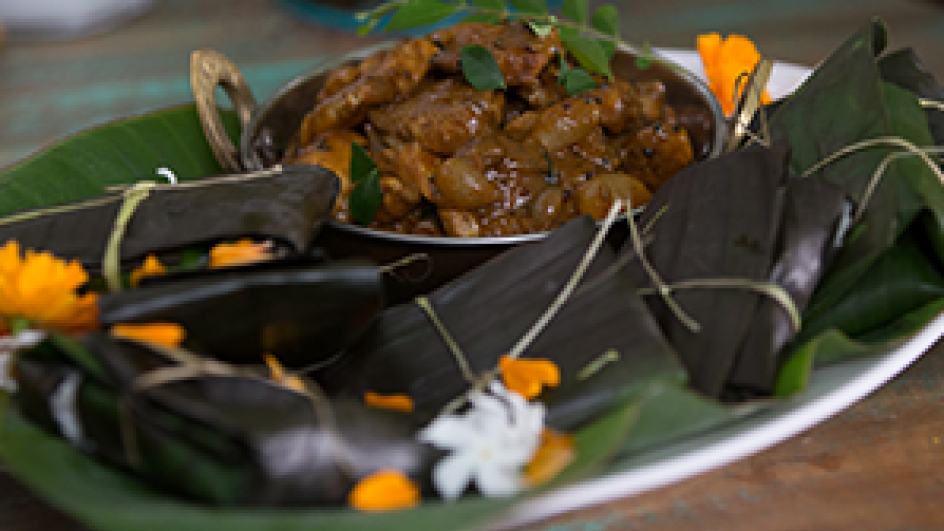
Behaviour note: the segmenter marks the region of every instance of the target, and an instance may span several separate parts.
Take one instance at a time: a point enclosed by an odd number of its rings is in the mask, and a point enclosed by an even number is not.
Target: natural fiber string
[[[614,203],[573,273],[551,304],[525,334],[511,349],[506,356],[512,359],[518,359],[531,345],[535,339],[547,326],[573,294],[606,240],[606,237],[623,208],[623,200],[617,199]],[[440,413],[445,415],[451,413],[460,407],[468,400],[470,394],[484,390],[501,372],[497,367],[477,377],[469,371],[473,378],[470,389],[447,404]],[[456,359],[466,360],[460,350]],[[443,337],[448,338],[448,332]]]
[[[836,152],[812,166],[803,173],[802,177],[808,177],[828,165],[844,157],[856,152],[873,147],[883,146],[899,147],[906,151],[887,154],[876,168],[864,191],[857,207],[852,223],[853,225],[861,219],[870,200],[885,174],[888,166],[891,162],[900,158],[910,156],[918,156],[934,174],[943,185],[944,183],[944,173],[935,161],[929,157],[927,153],[939,153],[944,152],[944,147],[936,146],[920,147],[900,137],[877,137],[852,144]]]
[[[3,226],[44,216],[71,212],[79,210],[101,206],[121,200],[125,197],[121,193],[71,204],[33,210],[10,215],[0,218],[0,226]],[[278,165],[265,170],[248,174],[230,175],[172,184],[153,183],[152,189],[159,190],[189,188],[244,181],[259,178],[274,176],[283,170],[282,166]],[[136,185],[105,186],[105,191],[126,191],[132,189]]]
[[[507,355],[510,359],[516,359],[525,351],[539,334],[543,331],[560,309],[572,295],[605,241],[606,236],[618,217],[623,206],[622,200],[616,199],[607,216],[602,223],[590,245],[579,262],[574,272],[551,304],[519,341],[512,348]],[[467,401],[471,393],[484,390],[488,385],[500,372],[497,368],[490,370],[478,377],[472,372],[461,350],[440,321],[425,297],[418,297],[415,302],[426,312],[459,363],[467,380],[471,383],[470,389],[447,404],[443,409],[441,414],[448,414],[454,411]]]
[[[426,253],[414,253],[389,264],[380,267],[380,272],[391,275],[394,278],[403,282],[412,283],[424,282],[431,274],[433,269],[433,261],[431,256]],[[398,274],[397,270],[421,261],[426,262],[427,266],[421,275],[414,277],[405,274]]]
[[[647,235],[655,225],[665,214],[669,210],[669,205],[667,204],[661,207],[650,219],[644,227],[642,227],[641,234],[643,235]]]
[[[429,300],[423,296],[415,298],[414,302],[422,309],[438,332],[454,357],[465,379],[471,383],[475,382],[477,378],[464,354],[458,344],[438,317]]]
[[[939,179],[944,183],[944,174],[923,150],[932,148],[921,148],[906,140],[900,137],[879,137],[861,141],[845,147],[830,155],[807,169],[801,176],[805,178],[820,170],[826,166],[848,155],[871,147],[883,146],[899,147],[921,158],[936,174]]]
[[[944,111],[944,102],[941,102],[933,100],[921,98],[919,101],[920,106],[924,108],[937,110],[940,111]]]
[[[778,284],[765,282],[756,282],[743,279],[734,279],[718,278],[714,279],[697,279],[682,281],[664,286],[670,292],[686,289],[715,288],[730,288],[751,290],[766,295],[782,306],[788,315],[795,330],[799,330],[802,322],[799,310],[789,293]],[[642,288],[637,293],[643,296],[656,294],[661,292],[653,288]]]
[[[634,219],[630,215],[627,220],[631,241],[634,249],[644,269],[663,300],[676,317],[691,331],[696,333],[700,331],[700,325],[684,311],[684,310],[673,298],[670,291],[661,277],[645,256],[643,243]]]
[[[509,358],[516,359],[526,350],[538,335],[542,332],[571,296],[595,258],[603,244],[608,233],[623,207],[622,199],[616,199],[611,207],[609,212],[571,277],[548,308],[528,331],[512,348],[508,354]],[[633,216],[627,216],[628,220]]]
[[[220,361],[202,357],[183,349],[173,348],[128,338],[120,337],[125,341],[131,341],[163,355],[177,363],[178,365],[156,369],[139,376],[132,385],[131,392],[122,398],[120,406],[121,421],[119,429],[125,454],[131,464],[140,464],[140,453],[132,426],[130,407],[130,399],[134,393],[175,382],[207,376],[245,378],[302,394],[310,400],[320,425],[324,427],[330,438],[332,445],[332,453],[340,470],[350,478],[356,478],[354,459],[348,452],[340,433],[336,417],[327,402],[327,396],[312,382],[306,380],[304,392],[291,389],[260,375],[255,371],[232,366]]]
[[[0,226],[4,226],[9,224],[26,221],[44,216],[70,212],[104,205],[121,200],[122,195],[113,195],[68,205],[64,205],[42,209],[28,211],[0,218]]]
[[[580,296],[595,289],[604,282],[617,274],[622,269],[627,266],[630,262],[638,257],[637,253],[635,249],[630,249],[619,254],[614,262],[607,266],[605,270],[596,276],[584,282],[575,292],[572,297]],[[645,247],[651,244],[653,240],[652,236],[643,235],[642,245]]]
[[[229,184],[243,182],[257,179],[273,177],[281,174],[284,169],[282,165],[276,165],[269,168],[255,172],[240,174],[232,174],[189,181],[165,184],[156,182],[153,188],[156,190],[177,190],[194,188],[198,188],[220,184]],[[104,188],[109,191],[127,191],[136,185],[117,185]]]
[[[892,153],[886,156],[879,165],[873,175],[864,193],[851,224],[857,223],[861,218],[867,205],[882,179],[890,163],[897,159],[914,156],[916,154],[910,151],[904,152],[898,152]],[[924,153],[944,153],[944,146],[931,146],[933,147],[917,148]],[[938,166],[932,163],[929,167],[935,174],[944,185],[944,174]]]
[[[124,200],[117,214],[106,248],[103,258],[102,269],[109,291],[118,292],[122,290],[121,271],[120,246],[130,220],[140,204],[149,197],[152,190],[159,185],[152,181],[141,181],[123,193]]]

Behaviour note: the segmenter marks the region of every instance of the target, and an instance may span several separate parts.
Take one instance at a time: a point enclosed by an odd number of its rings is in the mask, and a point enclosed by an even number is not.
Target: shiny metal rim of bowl
[[[396,42],[386,42],[355,51],[337,58],[324,61],[289,82],[256,107],[240,139],[240,159],[245,168],[255,170],[264,168],[264,164],[251,145],[254,135],[267,111],[285,96],[307,81],[352,60],[360,60],[376,52],[394,46]],[[413,235],[378,230],[329,220],[330,225],[339,230],[362,236],[399,242],[405,244],[455,247],[467,247],[518,244],[542,239],[549,233],[545,232],[493,237],[458,237]],[[704,82],[694,74],[681,66],[663,57],[656,56],[655,60],[678,75],[681,79],[689,84],[708,107],[714,120],[714,127],[711,150],[703,160],[713,158],[721,154],[725,143],[727,132],[723,111],[715,96]],[[634,50],[622,46],[621,51],[636,55]]]

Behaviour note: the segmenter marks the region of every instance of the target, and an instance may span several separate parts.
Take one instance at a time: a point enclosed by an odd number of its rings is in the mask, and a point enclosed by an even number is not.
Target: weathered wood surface
[[[523,527],[529,530],[563,531],[644,530],[872,530],[895,531],[944,529],[944,346],[938,345],[916,364],[872,396],[808,432],[750,458],[659,491],[570,513]],[[81,129],[121,117],[191,100],[188,72],[189,51],[200,48],[218,49],[241,67],[259,98],[274,92],[279,85],[310,67],[318,55],[335,55],[365,45],[365,39],[295,19],[276,2],[264,0],[160,0],[151,12],[111,33],[72,42],[24,45],[8,41],[0,51],[0,166],[14,162],[45,145]],[[665,0],[624,3],[623,34],[634,41],[647,41],[656,46],[692,48],[695,34],[709,30],[749,34],[767,56],[804,64],[814,65],[872,16],[881,16],[890,26],[893,47],[913,46],[933,73],[944,79],[944,2],[928,0],[753,0]],[[36,498],[15,481],[0,472],[0,531],[81,531],[84,527]]]

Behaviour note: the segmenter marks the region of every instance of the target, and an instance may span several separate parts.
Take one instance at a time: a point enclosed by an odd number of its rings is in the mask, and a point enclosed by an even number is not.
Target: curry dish
[[[562,61],[575,64],[563,51],[557,29],[542,38],[524,24],[517,22],[500,25],[466,23],[403,42],[355,64],[331,71],[286,154],[284,163],[319,164],[337,173],[343,185],[333,213],[334,220],[353,224],[348,200],[353,187],[349,171],[353,141],[363,146],[380,170],[383,201],[371,228],[413,234],[467,237],[500,236],[548,231],[583,213],[601,220],[616,197],[630,199],[633,206],[644,205],[661,183],[694,160],[695,154],[687,127],[693,120],[667,104],[663,82],[596,79],[599,87],[570,97],[559,79]],[[463,76],[460,57],[463,46],[482,45],[492,53],[505,79],[505,90],[477,90]]]

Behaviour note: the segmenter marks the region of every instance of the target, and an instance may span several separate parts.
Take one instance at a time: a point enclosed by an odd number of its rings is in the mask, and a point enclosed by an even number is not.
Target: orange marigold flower
[[[572,436],[549,429],[545,429],[542,433],[541,444],[534,456],[524,470],[524,478],[527,485],[533,487],[540,485],[554,478],[574,460],[576,455]]]
[[[736,93],[739,77],[744,76],[740,83],[744,84],[746,79],[761,58],[753,42],[745,36],[733,34],[724,39],[717,33],[713,32],[697,36],[697,48],[703,64],[710,88],[718,99],[725,114],[729,115],[733,113],[740,93]],[[770,97],[766,89],[762,96],[762,103],[770,103]]]
[[[384,470],[364,478],[357,483],[349,495],[348,500],[349,505],[359,510],[366,511],[386,511],[402,509],[416,506],[420,499],[420,492],[418,487],[407,477],[402,472],[395,470]]]
[[[98,312],[96,304],[97,294],[92,293],[80,295],[76,292],[88,281],[88,276],[81,264],[76,261],[67,262],[56,258],[49,253],[29,251],[22,255],[18,242],[10,241],[0,249],[0,320],[25,319],[40,328],[68,331],[80,331],[96,327]]]
[[[117,324],[112,327],[110,332],[115,337],[131,339],[144,342],[152,343],[172,348],[179,348],[186,336],[186,331],[181,325],[174,323],[148,323],[146,324]]]
[[[221,243],[213,247],[210,252],[209,258],[210,260],[209,267],[214,268],[244,265],[267,260],[272,258],[272,244],[269,242],[262,242],[258,243],[248,239],[242,239],[234,243]]]
[[[144,278],[159,276],[164,275],[167,271],[166,267],[162,264],[156,256],[152,255],[148,255],[144,262],[140,267],[133,270],[130,276],[130,283],[132,287],[137,287]]]
[[[403,394],[382,394],[369,391],[364,394],[364,401],[367,406],[382,409],[386,409],[407,412],[412,412],[414,408],[412,398]]]
[[[559,385],[560,381],[560,371],[554,362],[544,359],[514,359],[503,355],[499,361],[499,366],[504,384],[508,390],[516,393],[529,400],[539,396],[545,386],[552,387]]]
[[[265,364],[269,367],[271,379],[290,389],[301,392],[306,392],[306,387],[303,381],[298,376],[287,374],[279,361],[273,356],[269,354],[264,354]]]

